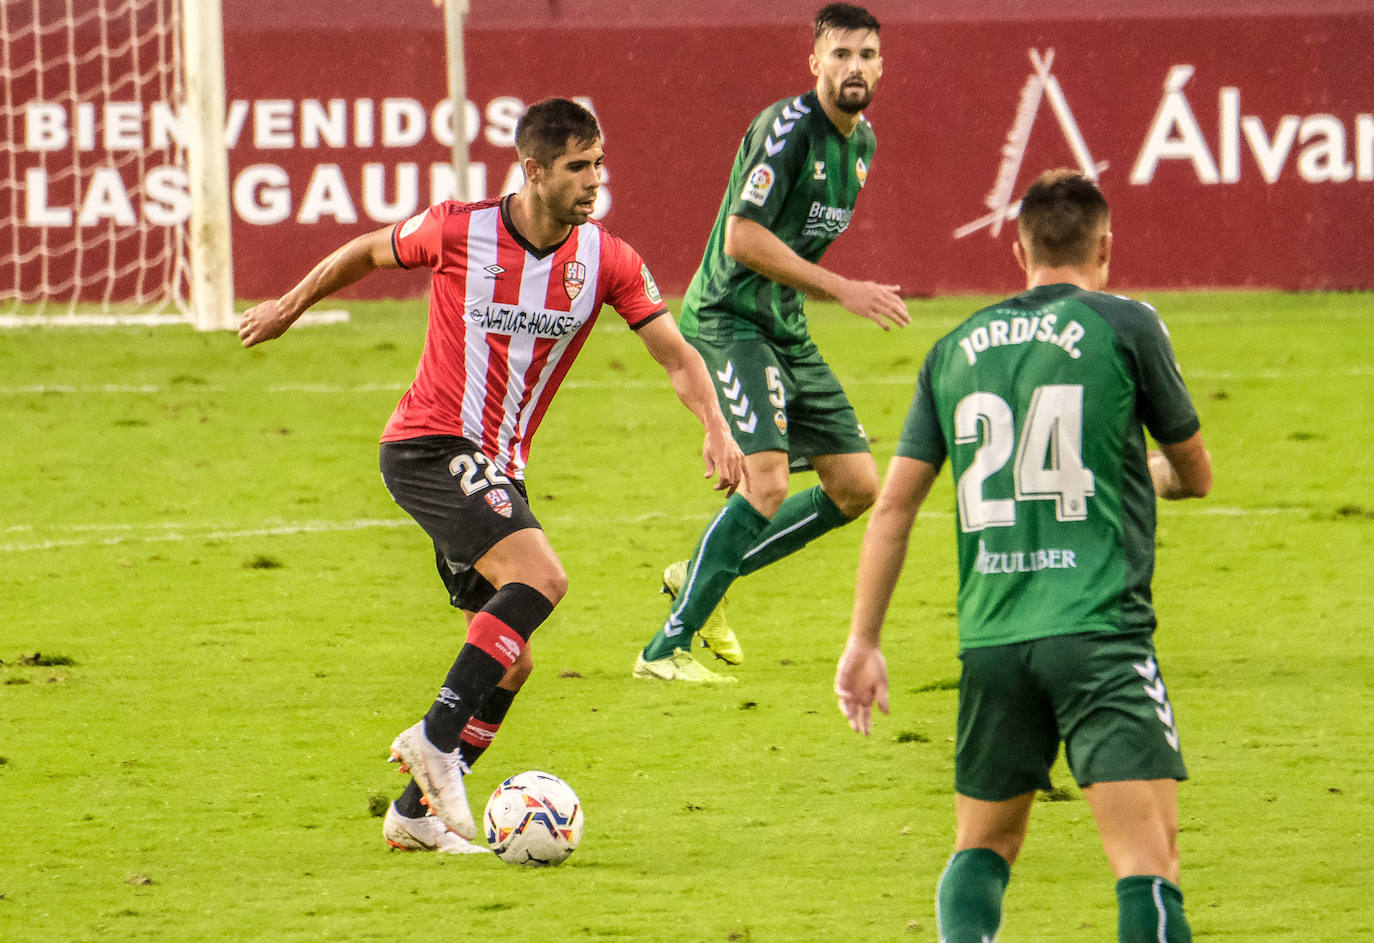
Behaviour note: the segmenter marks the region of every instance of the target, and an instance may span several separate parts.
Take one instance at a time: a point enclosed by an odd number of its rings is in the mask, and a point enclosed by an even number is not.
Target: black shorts
[[[500,540],[517,531],[541,527],[530,508],[524,483],[500,473],[490,458],[473,441],[455,436],[437,435],[381,443],[380,466],[383,479],[395,502],[412,516],[432,539],[436,554],[436,565],[454,606],[471,611],[481,610],[495,590],[474,568],[477,561]]]

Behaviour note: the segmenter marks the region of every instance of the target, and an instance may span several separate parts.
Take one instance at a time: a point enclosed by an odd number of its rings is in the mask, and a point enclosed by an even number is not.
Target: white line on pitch
[[[0,386],[0,395],[13,396],[60,394],[75,395],[126,394],[137,395],[162,394],[174,391],[201,394],[221,394],[231,392],[253,392],[253,387],[231,388],[222,386],[194,385],[170,387],[151,384],[107,384],[95,385],[34,384],[14,386]],[[1188,371],[1187,378],[1198,380],[1263,381],[1295,379],[1374,376],[1374,366],[1357,365],[1342,369],[1272,369],[1249,372],[1200,370]],[[296,383],[270,385],[259,390],[268,393],[343,395],[404,392],[409,384],[398,382],[349,385]],[[629,389],[669,389],[667,380],[575,380],[564,383],[563,388],[572,390]],[[852,377],[842,381],[849,386],[883,385],[914,386],[915,373],[908,376]]]
[[[138,544],[218,541],[311,534],[349,532],[380,528],[413,527],[408,518],[389,519],[359,519],[344,521],[309,521],[263,525],[255,527],[237,527],[230,525],[190,525],[172,522],[136,524],[124,523],[63,525],[10,525],[0,533],[54,533],[88,535],[0,544],[0,554],[60,549]],[[1239,507],[1170,506],[1162,516],[1227,516],[1236,517],[1312,513],[1312,508],[1291,507],[1243,508]],[[622,526],[669,520],[680,522],[705,520],[701,514],[669,516],[659,512],[615,519],[601,519],[601,524]],[[583,518],[575,515],[542,514],[549,525],[582,526]],[[922,518],[949,518],[953,512],[941,510],[922,511]],[[114,532],[109,536],[94,536],[102,532]]]
[[[129,533],[106,537],[70,538],[21,543],[0,544],[0,553],[14,553],[53,549],[147,543],[232,540],[269,536],[290,536],[304,534],[344,532],[378,528],[407,527],[413,525],[409,519],[361,519],[350,521],[315,521],[250,528],[203,530],[191,526],[182,531],[167,531],[147,534]],[[111,525],[111,529],[120,529],[123,525]]]

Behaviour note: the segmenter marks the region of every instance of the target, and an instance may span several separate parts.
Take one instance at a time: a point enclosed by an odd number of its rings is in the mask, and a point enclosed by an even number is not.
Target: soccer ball
[[[497,787],[486,805],[484,819],[486,837],[491,850],[507,863],[540,866],[556,865],[565,860],[580,843],[584,820],[581,802],[569,785],[554,775],[540,771],[528,771],[508,778]]]

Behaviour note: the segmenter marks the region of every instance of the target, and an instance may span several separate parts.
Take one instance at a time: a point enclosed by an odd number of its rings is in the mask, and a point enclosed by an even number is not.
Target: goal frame
[[[188,230],[190,317],[196,329],[206,331],[233,329],[237,326],[234,305],[228,159],[225,132],[226,108],[222,0],[180,0],[182,17],[184,120],[187,133],[187,165],[191,206]]]

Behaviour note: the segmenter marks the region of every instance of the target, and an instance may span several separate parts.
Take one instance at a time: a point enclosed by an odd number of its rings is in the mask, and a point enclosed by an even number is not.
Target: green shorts
[[[811,456],[869,452],[868,440],[854,410],[832,370],[814,347],[800,356],[784,353],[763,339],[741,339],[718,345],[696,338],[688,338],[704,359],[715,385],[719,403],[738,445],[746,455],[769,450],[786,451],[794,468],[803,467]]]
[[[1186,778],[1176,722],[1157,664],[1150,634],[1093,632],[1058,636],[1004,645],[963,650],[954,784],[959,794],[987,801],[1002,801],[1034,790],[1051,788],[1049,772],[1063,740],[1068,766],[1080,787],[1099,782]]]

